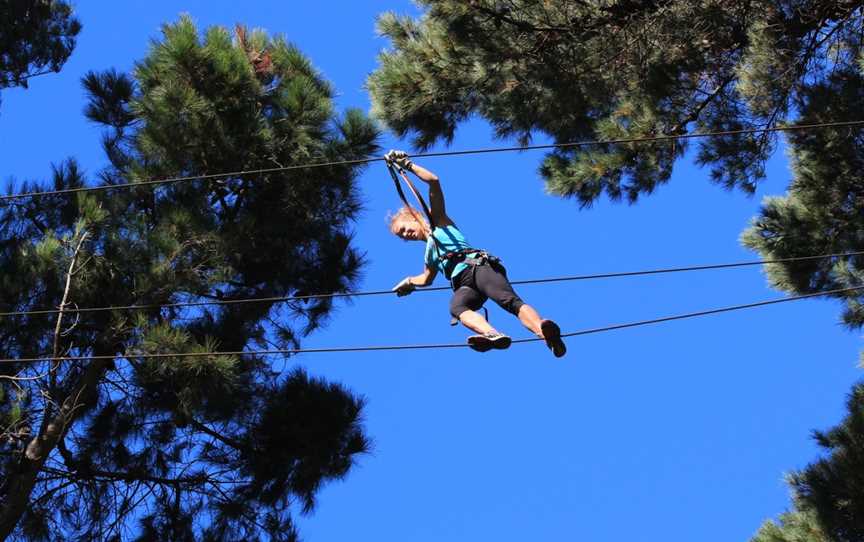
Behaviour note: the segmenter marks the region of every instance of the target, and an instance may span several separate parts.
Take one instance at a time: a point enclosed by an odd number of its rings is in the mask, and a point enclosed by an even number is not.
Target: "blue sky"
[[[819,453],[808,434],[840,421],[845,396],[856,379],[860,337],[839,326],[839,306],[831,300],[809,300],[765,308],[571,339],[567,357],[557,361],[537,342],[483,355],[466,350],[300,355],[276,366],[301,364],[314,374],[340,381],[367,397],[366,426],[376,445],[345,480],[325,487],[314,514],[298,519],[305,540],[568,540],[727,541],[749,539],[764,518],[781,513],[789,504],[783,473],[803,466]],[[671,183],[633,207],[603,202],[584,212],[572,201],[546,195],[536,170],[543,153],[533,152],[428,159],[420,162],[442,177],[449,211],[471,241],[500,255],[515,279],[755,259],[737,240],[764,196],[783,192],[790,178],[785,158],[779,151],[758,194],[751,198],[710,185],[707,173],[682,160]],[[47,179],[52,163],[74,155],[93,176],[104,163],[98,129],[83,118],[84,96],[78,79],[88,70],[129,69],[159,34],[159,25],[188,12],[201,26],[244,24],[283,34],[300,47],[339,91],[338,107],[370,107],[363,85],[386,41],[374,34],[374,17],[386,9],[415,15],[418,9],[407,1],[318,3],[193,1],[77,2],[77,12],[84,26],[76,51],[61,73],[33,79],[30,90],[4,90],[0,107],[0,178]],[[777,297],[757,267],[732,270],[521,287],[522,296],[566,331]],[[447,292],[428,292],[403,298],[371,297],[341,303],[329,326],[303,342],[309,347],[463,341],[466,331],[447,326]],[[399,205],[383,166],[373,165],[360,180],[367,208],[356,224],[356,241],[369,257],[360,289],[383,289],[422,269],[422,245],[401,242],[388,234],[384,216]],[[462,149],[513,143],[492,140],[489,126],[477,119],[461,127],[451,148]],[[516,337],[527,336],[516,320],[495,307],[490,309],[493,324]],[[384,147],[408,147],[387,134]]]

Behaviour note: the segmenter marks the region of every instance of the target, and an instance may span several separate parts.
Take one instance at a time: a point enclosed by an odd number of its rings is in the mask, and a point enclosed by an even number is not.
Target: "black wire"
[[[732,306],[658,318],[628,323],[607,326],[562,334],[562,337],[573,337],[653,324],[698,317],[732,311],[763,306],[804,299],[844,293],[849,293],[862,290],[864,286],[861,286],[816,293],[806,294],[791,297]]]
[[[864,251],[796,257],[683,267],[569,276],[511,281],[512,285],[521,285],[612,278],[722,269],[780,263],[848,257],[864,255]],[[86,313],[131,310],[146,310],[217,305],[229,305],[255,303],[280,303],[324,298],[355,297],[382,295],[393,295],[393,290],[373,290],[369,291],[304,295],[296,296],[281,296],[170,303],[164,304],[148,304],[77,308],[67,308],[62,310],[63,313]],[[0,312],[0,317],[8,317],[59,314],[61,309],[36,309],[38,310]],[[424,292],[450,290],[449,286],[421,288],[416,292]]]
[[[141,359],[182,358],[214,356],[269,355],[286,355],[306,353],[331,353],[434,349],[464,348],[469,346],[464,343],[442,343],[443,344],[395,345],[298,349],[279,349],[240,351],[166,353],[80,356],[21,358],[1,358],[0,364],[9,364],[30,363],[46,361],[57,361],[113,360],[119,357]],[[862,290],[864,286],[859,286],[814,293],[804,294],[777,299],[700,311],[658,318],[583,330],[562,334],[561,337],[572,337],[648,325],[733,311],[811,298],[852,292]],[[512,343],[524,343],[542,341],[542,338],[515,339]]]
[[[781,132],[814,129],[819,128],[857,126],[864,125],[864,121],[838,121],[832,122],[798,125],[685,134],[646,137],[559,143],[539,145],[503,147],[407,155],[411,158],[422,158],[490,153],[577,147],[610,144],[657,142],[671,140],[751,134],[756,133]],[[357,165],[380,161],[385,161],[383,157],[312,163],[278,167],[210,174],[176,177],[153,180],[147,180],[89,187],[81,187],[16,194],[0,195],[0,201],[14,200],[29,197],[46,196],[82,192],[102,191],[115,189],[170,184],[200,180],[210,180],[219,178],[261,174],[295,170],[347,165]]]

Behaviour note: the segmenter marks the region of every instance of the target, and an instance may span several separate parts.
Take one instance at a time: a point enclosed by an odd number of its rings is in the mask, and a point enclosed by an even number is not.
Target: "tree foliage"
[[[71,54],[74,48],[77,36],[81,29],[81,24],[73,15],[73,9],[69,3],[61,0],[0,0],[0,89],[16,86],[26,87],[29,78],[47,72],[58,72]]]
[[[789,153],[794,178],[785,196],[766,198],[760,213],[742,237],[744,244],[759,251],[765,258],[780,258],[820,254],[837,254],[864,250],[864,130],[844,128],[793,133],[789,135]],[[856,287],[864,285],[864,256],[858,255],[791,264],[767,266],[767,275],[772,285],[788,292],[805,293]],[[802,92],[795,104],[804,122],[859,118],[864,104],[864,73],[851,65],[848,70],[839,70]],[[852,291],[838,296],[846,302],[842,320],[851,328],[858,329],[864,325],[863,291]]]
[[[860,383],[854,387],[847,401],[847,416],[841,423],[825,432],[814,432],[814,438],[829,455],[812,463],[800,471],[793,473],[789,478],[795,497],[794,501],[795,509],[781,516],[779,522],[767,521],[751,542],[856,542],[864,539],[864,447],[864,384]]]
[[[379,18],[379,31],[391,40],[393,49],[380,54],[380,66],[368,80],[375,113],[399,135],[412,134],[418,148],[451,139],[458,123],[476,114],[491,122],[498,137],[513,137],[524,144],[539,132],[559,142],[768,127],[795,120],[793,101],[836,71],[854,65],[861,46],[862,1],[809,1],[631,0],[616,2],[552,2],[537,0],[422,0],[426,13],[417,21],[388,12]],[[603,195],[632,202],[669,180],[674,162],[687,148],[686,142],[560,149],[547,155],[541,170],[550,192],[576,198],[584,207]],[[717,137],[699,142],[698,161],[711,169],[711,178],[723,186],[752,192],[765,174],[764,165],[775,146],[775,135],[751,137]]]
[[[85,361],[0,364],[0,539],[11,533],[26,540],[293,540],[297,536],[291,510],[311,511],[320,485],[347,474],[357,455],[369,447],[361,423],[363,400],[341,386],[308,376],[302,369],[282,370],[255,354],[149,358],[144,355],[297,347],[302,337],[323,324],[334,308],[328,299],[303,302],[240,304],[19,317],[0,320],[0,358],[83,356]],[[364,259],[351,244],[350,224],[360,208],[355,180],[361,168],[345,165],[325,168],[279,171],[133,188],[21,199],[0,209],[0,306],[12,310],[172,303],[349,291],[354,285]],[[210,173],[275,168],[319,161],[361,159],[378,150],[376,128],[354,109],[339,115],[333,110],[333,90],[295,46],[259,31],[213,27],[200,34],[189,18],[168,25],[130,75],[110,71],[88,74],[82,81],[89,97],[86,116],[105,128],[103,144],[111,165],[98,175],[104,185]],[[56,167],[50,188],[65,189],[85,186],[85,177],[72,159]],[[46,187],[26,182],[23,192]]]
[[[815,514],[810,510],[795,509],[796,510],[782,514],[776,522],[771,520],[765,522],[750,542],[831,542],[822,529]]]

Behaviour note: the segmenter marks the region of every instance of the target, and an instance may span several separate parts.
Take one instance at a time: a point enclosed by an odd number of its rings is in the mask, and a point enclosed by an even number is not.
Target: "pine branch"
[[[501,12],[487,7],[481,4],[481,1],[474,1],[470,2],[469,7],[490,17],[495,20],[512,26],[520,30],[530,32],[570,32],[571,28],[552,26],[536,26],[528,22],[515,19],[507,14]]]
[[[89,235],[87,230],[80,231],[80,237],[74,250],[66,274],[64,291],[59,307],[59,312],[57,316],[53,339],[52,358],[56,360],[60,355],[59,343],[61,326],[65,309],[68,303],[68,299],[76,262],[84,243]],[[49,390],[55,389],[56,381],[56,371],[60,364],[55,361],[49,371],[50,375]],[[51,415],[49,410],[45,416],[46,419]]]
[[[149,475],[143,471],[112,471],[100,469],[72,470],[65,471],[44,466],[43,471],[63,477],[70,480],[115,481],[134,482],[132,481],[150,482],[165,485],[187,485],[196,487],[206,483],[215,483],[212,479],[204,473],[194,476],[172,478]]]
[[[243,443],[226,436],[215,431],[204,424],[193,418],[189,418],[190,425],[202,432],[238,451],[244,452],[249,451],[249,447]]]
[[[736,80],[736,74],[731,74],[726,77],[719,85],[693,108],[689,114],[678,122],[669,132],[669,134],[681,134],[686,132],[686,126],[690,123],[698,120],[703,110],[715,100],[726,88],[729,84]]]

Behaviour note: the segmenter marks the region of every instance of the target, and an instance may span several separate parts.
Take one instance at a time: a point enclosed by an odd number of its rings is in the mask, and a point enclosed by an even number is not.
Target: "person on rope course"
[[[567,352],[559,327],[553,320],[542,319],[536,310],[525,302],[515,293],[500,259],[481,249],[472,248],[445,210],[444,196],[439,179],[435,174],[410,160],[406,151],[390,150],[384,158],[404,205],[390,219],[390,232],[406,241],[421,241],[426,243],[423,273],[402,279],[392,290],[400,297],[410,294],[417,287],[431,285],[439,271],[450,281],[453,291],[449,310],[453,317],[475,333],[467,338],[468,345],[476,351],[485,352],[494,349],[507,349],[511,343],[511,338],[493,328],[478,311],[490,297],[501,307],[516,316],[525,327],[545,341],[555,357],[561,357]],[[427,220],[406,200],[396,175],[397,170],[425,211]],[[404,171],[412,173],[429,186],[429,206],[424,201]]]

